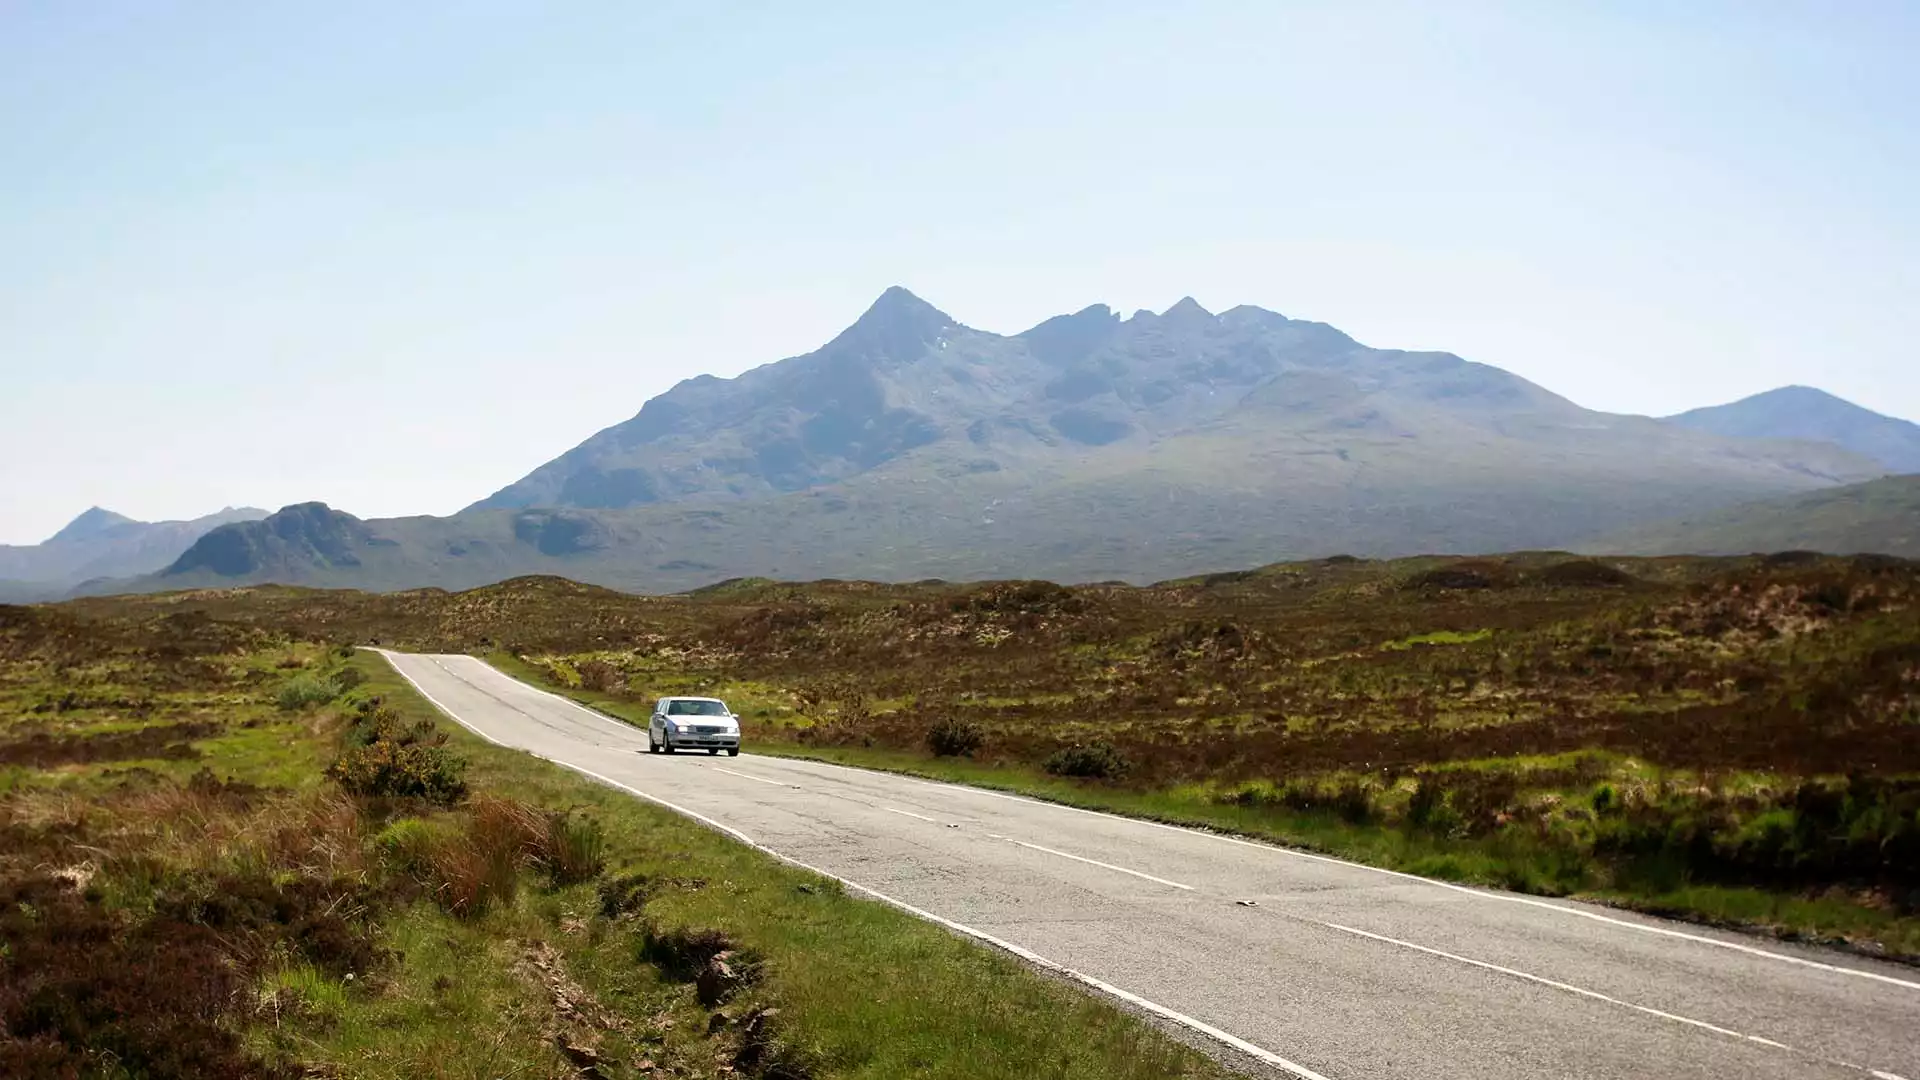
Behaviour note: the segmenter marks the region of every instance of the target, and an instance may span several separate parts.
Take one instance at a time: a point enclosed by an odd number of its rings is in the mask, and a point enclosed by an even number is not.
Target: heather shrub
[[[1077,744],[1058,750],[1045,760],[1043,767],[1047,773],[1058,776],[1110,780],[1121,779],[1130,769],[1130,763],[1111,744],[1104,741],[1097,741],[1089,744]]]
[[[466,796],[465,760],[446,748],[447,734],[438,731],[431,720],[407,721],[376,698],[359,704],[347,737],[348,746],[326,772],[348,793],[359,796],[420,798],[441,805],[451,805]]]
[[[970,757],[984,744],[984,733],[978,725],[965,719],[946,717],[936,722],[929,731],[926,739],[929,750],[938,757]]]

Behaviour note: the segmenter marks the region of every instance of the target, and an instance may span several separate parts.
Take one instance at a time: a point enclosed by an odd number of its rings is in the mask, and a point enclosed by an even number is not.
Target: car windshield
[[[706,700],[675,700],[668,703],[667,715],[724,716],[729,713],[722,702]]]

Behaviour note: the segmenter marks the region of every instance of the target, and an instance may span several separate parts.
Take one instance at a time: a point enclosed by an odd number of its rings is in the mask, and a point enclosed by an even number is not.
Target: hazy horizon
[[[16,156],[0,204],[0,543],[38,543],[91,504],[150,521],[317,499],[364,517],[451,512],[499,488],[694,374],[728,375],[818,347],[896,283],[977,328],[1008,334],[1089,304],[1160,311],[1187,294],[1215,312],[1246,303],[1330,324],[1375,347],[1444,350],[1507,369],[1590,408],[1661,416],[1790,384],[1813,385],[1885,414],[1919,419],[1920,133],[1907,115],[1920,94],[1920,8],[1877,2],[1828,11],[1790,4],[1619,5],[1603,11],[1202,3],[1171,10],[994,3],[937,15],[863,3],[795,11],[751,5],[406,6],[345,3],[321,9],[111,10],[62,5],[0,11],[0,133]]]

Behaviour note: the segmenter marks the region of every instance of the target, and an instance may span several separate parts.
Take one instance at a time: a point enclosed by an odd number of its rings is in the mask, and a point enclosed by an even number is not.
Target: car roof
[[[722,699],[711,697],[704,697],[676,695],[662,698],[663,701],[701,701],[723,703]]]

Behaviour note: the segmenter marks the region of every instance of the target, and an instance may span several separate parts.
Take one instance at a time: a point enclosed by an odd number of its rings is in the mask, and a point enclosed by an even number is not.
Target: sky
[[[966,324],[1007,334],[1093,303],[1160,310],[1189,294],[1214,311],[1246,303],[1333,324],[1374,346],[1444,350],[1514,371],[1591,408],[1660,415],[1793,383],[1816,385],[1886,413],[1920,420],[1920,6],[1901,0],[1558,3],[1190,2],[763,3],[76,3],[0,0],[0,543],[36,543],[93,503],[149,521],[317,499],[364,517],[449,513],[496,490],[694,374],[731,375],[823,344],[890,285],[904,285]]]

